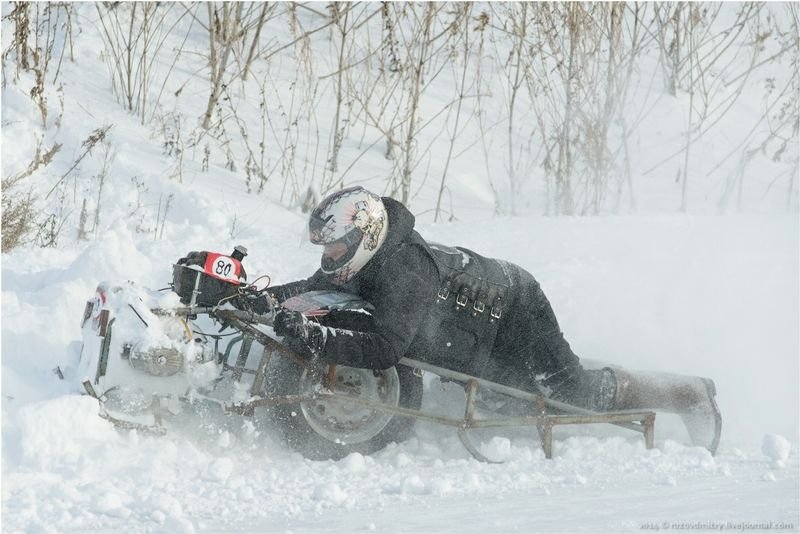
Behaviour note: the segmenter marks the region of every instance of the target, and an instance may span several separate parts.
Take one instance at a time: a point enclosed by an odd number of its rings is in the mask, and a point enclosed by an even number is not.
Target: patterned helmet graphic
[[[337,284],[344,284],[363,268],[384,242],[388,229],[387,215],[383,202],[379,196],[359,186],[355,186],[334,193],[323,200],[312,212],[309,223],[310,242],[325,246],[321,262],[321,268],[323,272],[334,275],[332,280]]]

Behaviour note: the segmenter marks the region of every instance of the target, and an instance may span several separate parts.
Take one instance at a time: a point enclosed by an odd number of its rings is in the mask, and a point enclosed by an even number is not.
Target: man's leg
[[[585,370],[563,335],[552,307],[537,281],[529,273],[523,272],[517,298],[512,307],[509,320],[500,330],[494,352],[506,368],[506,383],[516,381],[519,387],[537,387],[555,400],[595,411],[605,411],[610,408],[616,389],[614,374],[609,369],[595,370]]]

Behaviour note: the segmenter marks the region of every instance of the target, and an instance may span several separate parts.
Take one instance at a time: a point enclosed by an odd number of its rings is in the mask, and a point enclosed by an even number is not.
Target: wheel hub
[[[327,439],[338,443],[347,444],[359,443],[370,439],[383,430],[392,418],[392,414],[370,409],[347,401],[330,399],[301,402],[301,409],[306,420],[313,430]],[[376,370],[337,366],[334,382],[328,386],[328,390],[338,395],[373,401],[398,407],[400,396],[400,383],[396,369]],[[301,377],[300,388],[302,394],[318,393],[323,387],[323,374],[306,369]]]

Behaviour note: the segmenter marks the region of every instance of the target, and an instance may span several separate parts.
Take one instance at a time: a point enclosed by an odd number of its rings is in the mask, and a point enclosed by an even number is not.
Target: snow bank
[[[119,442],[119,436],[111,424],[99,417],[98,403],[89,397],[72,395],[25,406],[19,410],[18,416],[21,432],[19,444],[23,454],[24,461],[44,470],[56,465],[76,465],[82,460],[87,448],[94,448],[99,445],[113,449]]]

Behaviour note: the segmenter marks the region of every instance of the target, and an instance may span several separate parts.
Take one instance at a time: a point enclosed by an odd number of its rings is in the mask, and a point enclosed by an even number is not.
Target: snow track
[[[522,435],[488,438],[480,445],[487,454],[508,459],[504,465],[484,465],[468,457],[452,432],[421,424],[417,437],[367,458],[355,453],[340,461],[312,462],[286,450],[244,419],[230,418],[212,423],[190,433],[180,430],[163,437],[145,437],[133,432],[119,433],[96,416],[96,403],[87,397],[65,396],[25,406],[16,413],[20,428],[18,450],[3,452],[17,467],[3,476],[3,531],[252,532],[256,531],[525,532],[537,531],[594,532],[639,531],[644,525],[686,522],[770,522],[797,525],[797,448],[784,460],[776,462],[759,450],[724,447],[716,459],[702,449],[662,441],[656,450],[646,451],[640,438],[622,435],[612,437],[570,436],[568,432],[559,433],[554,460],[546,461],[535,440]]]

